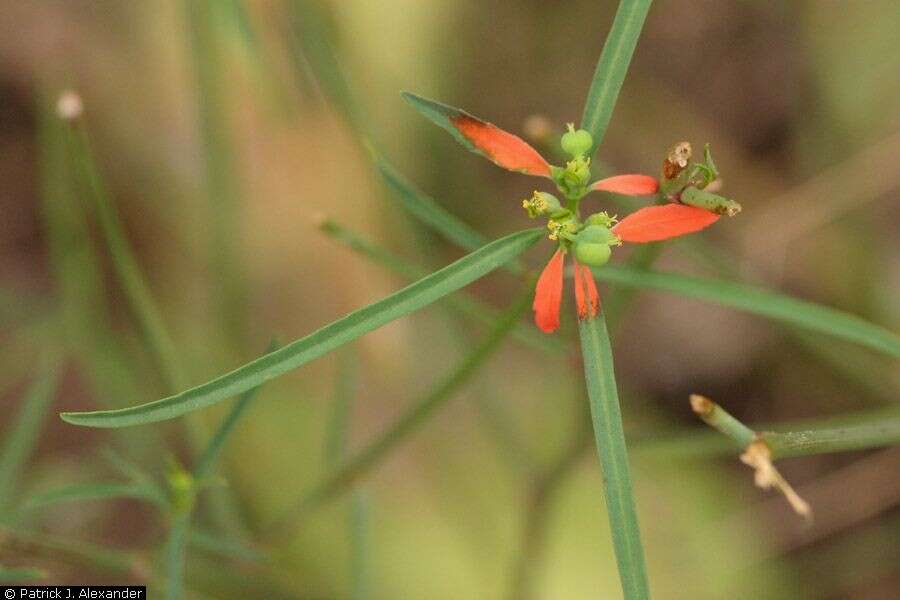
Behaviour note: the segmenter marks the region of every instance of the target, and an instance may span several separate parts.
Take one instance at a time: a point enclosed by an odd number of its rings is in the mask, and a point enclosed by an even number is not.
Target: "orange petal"
[[[575,281],[576,303],[579,319],[594,318],[599,313],[600,301],[599,294],[590,268],[576,262],[575,267]]]
[[[537,282],[533,307],[536,326],[546,333],[551,333],[559,327],[560,321],[560,310],[563,288],[563,278],[564,256],[562,250],[557,250],[541,274]]]
[[[612,192],[627,195],[650,195],[655,194],[658,190],[658,183],[656,179],[647,175],[633,174],[627,174],[610,177],[600,180],[591,185],[591,189],[596,190]]]
[[[704,229],[718,220],[720,216],[709,211],[691,206],[673,203],[665,205],[645,207],[627,216],[612,228],[612,232],[622,241],[639,243],[659,241],[695,232]]]
[[[550,177],[550,168],[548,163],[535,149],[522,139],[491,124],[480,120],[467,114],[461,114],[449,120],[460,133],[476,148],[494,163],[506,169],[532,175]]]

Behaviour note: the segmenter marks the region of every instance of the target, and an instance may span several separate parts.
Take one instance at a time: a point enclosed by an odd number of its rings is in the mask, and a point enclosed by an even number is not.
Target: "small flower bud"
[[[522,204],[531,219],[540,216],[551,215],[563,209],[558,199],[550,193],[542,192],[536,190],[530,199],[523,200]]]
[[[563,135],[561,139],[561,145],[563,150],[568,154],[574,157],[579,157],[583,156],[590,150],[593,145],[593,140],[591,135],[588,131],[581,129],[575,131],[573,123],[567,124],[568,132]]]

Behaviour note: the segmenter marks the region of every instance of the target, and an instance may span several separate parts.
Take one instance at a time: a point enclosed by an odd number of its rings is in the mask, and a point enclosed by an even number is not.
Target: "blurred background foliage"
[[[374,138],[402,173],[451,212],[490,237],[528,226],[519,204],[534,185],[466,153],[400,101],[403,88],[449,102],[525,136],[550,156],[565,122],[576,120],[617,3],[445,0],[148,2],[0,1],[0,378],[4,440],[35,393],[46,396],[49,413],[35,424],[36,450],[22,470],[0,484],[3,506],[64,485],[114,480],[125,458],[160,479],[174,457],[189,463],[190,445],[182,422],[110,432],[66,426],[54,412],[134,405],[172,392],[148,351],[118,283],[94,213],[59,148],[54,102],[65,88],[81,93],[97,162],[177,348],[178,365],[195,384],[259,355],[273,338],[294,339],[401,286],[403,281],[316,231],[321,213],[417,264],[434,268],[461,256],[460,251],[407,217],[374,172],[359,134]],[[244,543],[249,554],[224,558],[198,543],[188,551],[187,590],[198,597],[346,597],[365,588],[375,598],[499,598],[524,588],[537,598],[615,597],[619,591],[594,455],[570,449],[584,427],[586,402],[577,359],[544,354],[510,341],[447,406],[364,480],[366,582],[352,584],[346,498],[315,514],[273,558],[259,559],[255,534],[301,496],[327,470],[324,447],[336,382],[353,373],[350,449],[362,446],[453,368],[486,329],[438,305],[362,338],[353,352],[320,360],[267,386],[235,431],[197,519],[204,530]],[[660,0],[654,3],[599,158],[614,171],[657,173],[668,146],[680,140],[712,144],[728,195],[741,201],[745,212],[695,241],[672,243],[657,264],[660,269],[749,281],[848,311],[895,330],[899,322],[898,202],[900,141],[900,15],[893,0],[767,2]],[[690,413],[687,394],[704,392],[748,424],[771,424],[889,406],[898,402],[897,364],[861,348],[690,299],[654,292],[637,294],[614,334],[614,343],[653,589],[658,598],[895,598],[900,585],[900,453],[888,450],[792,459],[781,470],[812,503],[818,519],[808,527],[779,499],[754,489],[749,472],[731,454],[717,457],[691,450],[706,432]],[[46,582],[158,582],[156,554],[166,534],[166,518],[138,499],[64,503],[4,516],[0,560],[5,568],[38,568]],[[534,476],[568,454],[574,454],[552,488],[537,544],[522,558],[526,518],[536,498]],[[515,293],[515,279],[499,273],[472,289],[484,301],[503,308]],[[356,101],[347,98],[322,65],[342,68]],[[209,497],[225,497],[230,510],[223,526]],[[221,421],[227,406],[200,413],[208,428]],[[630,211],[632,200],[611,198],[613,210]]]

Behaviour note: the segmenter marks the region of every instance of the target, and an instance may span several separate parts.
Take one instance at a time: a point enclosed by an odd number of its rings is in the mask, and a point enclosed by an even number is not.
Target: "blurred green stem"
[[[586,383],[591,409],[596,446],[602,467],[607,509],[624,597],[628,600],[642,600],[650,597],[646,570],[630,476],[626,446],[613,366],[613,356],[602,310],[596,317],[584,319],[579,322]]]
[[[170,390],[178,390],[186,386],[188,381],[177,355],[176,347],[165,325],[159,310],[142,275],[136,259],[125,236],[123,228],[95,162],[84,124],[79,121],[72,124],[70,140],[71,155],[92,200],[105,241],[110,253],[113,266],[133,312],[139,323],[149,347],[151,355],[156,362]]]
[[[435,388],[403,413],[399,419],[385,432],[361,451],[330,473],[273,525],[269,530],[270,535],[280,538],[293,532],[298,522],[309,513],[346,490],[376,466],[393,450],[424,424],[433,413],[447,402],[461,386],[468,382],[495,352],[516,324],[529,309],[533,293],[531,284],[527,284],[523,292],[504,314],[484,340]]]
[[[235,156],[228,139],[228,126],[225,111],[224,92],[228,89],[222,65],[222,41],[217,30],[216,11],[228,7],[213,0],[184,0],[188,23],[190,48],[196,80],[196,102],[205,171],[205,186],[213,225],[212,256],[216,292],[211,296],[217,300],[218,322],[230,333],[230,338],[240,348],[246,336],[245,309],[247,294],[244,289],[239,254],[233,250],[240,238],[238,214],[240,196]]]

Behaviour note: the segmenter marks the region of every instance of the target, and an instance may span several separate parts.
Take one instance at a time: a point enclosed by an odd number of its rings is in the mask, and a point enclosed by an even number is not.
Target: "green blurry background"
[[[54,412],[134,405],[164,396],[168,391],[122,294],[89,204],[53,150],[55,100],[65,88],[79,91],[99,166],[178,348],[179,363],[196,384],[260,355],[273,337],[289,341],[399,288],[405,282],[318,232],[314,223],[323,214],[418,264],[437,269],[462,253],[407,216],[373,170],[360,133],[376,138],[399,170],[457,216],[492,238],[530,225],[519,205],[535,181],[511,175],[464,151],[400,100],[403,88],[446,101],[525,136],[550,157],[565,122],[576,121],[617,3],[459,0],[146,2],[5,0],[0,5],[0,373],[5,432],[50,354],[61,377],[35,453],[18,480],[16,498],[72,484],[116,479],[108,455],[125,456],[160,478],[173,458],[189,461],[182,421],[115,432],[67,427]],[[670,244],[658,264],[659,269],[748,281],[848,311],[895,330],[898,324],[897,191],[900,186],[900,12],[893,0],[767,2],[657,1],[652,8],[599,158],[616,172],[658,172],[667,148],[677,141],[710,142],[728,195],[741,201],[745,211],[696,240]],[[896,449],[785,460],[781,471],[813,505],[817,520],[808,527],[776,495],[758,490],[734,453],[704,451],[710,434],[691,414],[687,394],[704,392],[749,424],[775,424],[896,404],[898,365],[863,349],[700,302],[658,293],[637,294],[615,333],[614,346],[653,590],[658,598],[897,598],[900,587],[900,456]],[[365,506],[365,579],[372,598],[502,598],[525,588],[535,598],[615,598],[619,590],[596,459],[587,446],[550,490],[537,544],[521,557],[535,474],[558,463],[584,426],[586,405],[578,362],[508,341],[452,401],[363,481],[355,507]],[[225,496],[238,516],[224,536],[252,546],[257,532],[299,498],[328,469],[323,447],[337,382],[353,381],[351,448],[359,448],[441,380],[486,331],[439,304],[363,337],[351,350],[318,361],[266,386],[231,439],[220,468],[222,482],[207,493],[197,520],[213,531],[207,497]],[[64,503],[26,513],[21,524],[45,537],[31,541],[8,530],[0,540],[3,566],[38,566],[52,583],[157,583],[156,553],[167,532],[166,518],[139,501]],[[349,495],[314,515],[269,563],[190,548],[186,586],[195,597],[348,597],[351,565]],[[498,272],[471,290],[487,303],[504,308],[516,293],[516,279]],[[66,545],[74,540],[102,545],[130,562],[124,567],[86,559]],[[351,102],[332,69],[339,65],[350,84]],[[227,406],[200,413],[211,428]],[[541,243],[529,258],[538,267],[550,250]],[[638,205],[631,200],[609,199],[621,214]]]

